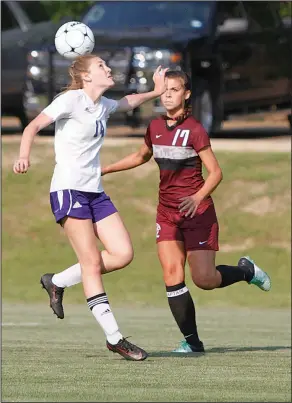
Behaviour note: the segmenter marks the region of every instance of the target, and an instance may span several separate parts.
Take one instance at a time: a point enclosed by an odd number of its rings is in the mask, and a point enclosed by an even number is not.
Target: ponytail
[[[73,62],[69,68],[68,72],[71,78],[71,83],[67,85],[64,89],[62,93],[64,93],[71,90],[75,90],[82,89],[83,87],[82,73],[84,73],[88,72],[89,64],[91,60],[97,57],[97,55],[91,54],[85,54],[87,55],[78,56]]]

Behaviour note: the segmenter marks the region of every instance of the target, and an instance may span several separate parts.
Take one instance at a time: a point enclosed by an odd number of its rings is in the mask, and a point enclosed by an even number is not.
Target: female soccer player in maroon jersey
[[[240,281],[245,281],[250,284],[254,284],[264,291],[270,291],[271,284],[269,276],[248,257],[241,257],[237,266],[215,265],[215,257],[218,250],[218,236],[219,228],[213,201],[210,195],[222,181],[222,171],[213,152],[208,135],[200,123],[191,116],[189,109],[191,90],[190,79],[183,71],[167,71],[166,76],[166,92],[160,97],[167,114],[152,120],[149,125],[145,137],[145,142],[138,152],[129,155],[123,159],[102,169],[103,175],[136,167],[149,161],[153,155],[160,169],[159,202],[157,210],[156,231],[158,254],[162,267],[169,305],[173,315],[185,339],[174,352],[204,352],[204,347],[198,336],[194,303],[185,282],[185,264],[187,259],[189,264],[193,282],[201,289],[209,290],[225,287]],[[205,181],[202,175],[202,162],[209,173]]]

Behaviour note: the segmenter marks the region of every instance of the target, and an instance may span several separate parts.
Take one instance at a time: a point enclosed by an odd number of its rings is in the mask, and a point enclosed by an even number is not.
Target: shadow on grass
[[[291,350],[291,346],[258,346],[256,347],[216,347],[207,349],[205,353],[177,353],[169,351],[165,351],[149,352],[149,358],[160,358],[158,357],[165,358],[169,357],[172,358],[199,358],[209,354],[210,353],[223,353],[246,352],[270,351],[275,351],[282,350],[287,351]],[[100,358],[100,355],[96,354],[86,355],[86,358]],[[115,357],[117,360],[123,357]]]
[[[206,349],[206,353],[176,353],[169,351],[161,351],[153,352],[149,353],[149,357],[179,357],[184,358],[188,357],[189,358],[200,357],[210,353],[224,353],[243,352],[247,352],[266,351],[291,350],[291,346],[260,346],[256,347],[217,347]]]

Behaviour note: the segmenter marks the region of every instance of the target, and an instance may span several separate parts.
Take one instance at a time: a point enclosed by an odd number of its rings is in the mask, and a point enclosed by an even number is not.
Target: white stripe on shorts
[[[71,192],[72,191],[68,190],[70,198],[70,203],[69,208],[67,212],[67,216],[69,214],[72,208],[72,197]]]
[[[167,292],[167,297],[175,297],[183,294],[188,292],[189,291],[187,287],[186,286],[178,290],[174,291]]]
[[[59,190],[58,192],[57,190],[57,195],[59,204],[59,208],[61,211],[63,204],[63,190]]]

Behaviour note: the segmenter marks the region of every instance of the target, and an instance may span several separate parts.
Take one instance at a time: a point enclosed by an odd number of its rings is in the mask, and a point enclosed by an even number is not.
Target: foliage
[[[64,17],[74,19],[79,19],[82,15],[95,1],[42,1],[42,2],[48,13],[51,17],[53,21],[57,22],[64,18]]]
[[[292,2],[290,1],[281,1],[279,7],[279,11],[282,18],[286,17],[290,17],[291,19],[292,13]]]

